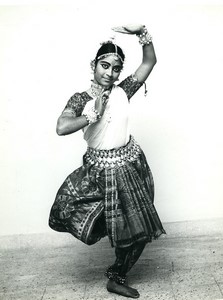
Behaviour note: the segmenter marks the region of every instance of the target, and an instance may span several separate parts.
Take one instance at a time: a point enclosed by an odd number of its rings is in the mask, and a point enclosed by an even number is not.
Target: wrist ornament
[[[139,38],[139,42],[142,46],[150,44],[152,41],[152,37],[148,32],[146,26],[144,25],[142,29],[140,34],[137,34],[138,38]]]
[[[91,108],[87,111],[87,112],[83,114],[85,117],[88,123],[88,125],[90,125],[98,121],[101,117],[101,116],[97,110],[93,107]]]

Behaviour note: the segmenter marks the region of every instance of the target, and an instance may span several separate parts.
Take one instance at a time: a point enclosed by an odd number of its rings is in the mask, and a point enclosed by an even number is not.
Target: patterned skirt
[[[50,212],[49,225],[52,229],[61,232],[68,232],[86,244],[90,245],[95,243],[105,236],[108,236],[112,247],[127,247],[138,241],[151,242],[153,238],[157,238],[163,233],[165,233],[158,215],[154,206],[154,184],[152,174],[142,150],[132,136],[130,140],[126,146],[110,150],[97,150],[89,147],[83,158],[83,165],[68,176],[60,188]]]

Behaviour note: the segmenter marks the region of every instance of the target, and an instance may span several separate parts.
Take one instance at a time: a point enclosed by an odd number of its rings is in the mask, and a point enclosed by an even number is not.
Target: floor
[[[78,241],[68,234],[53,232],[42,234],[7,236],[0,237],[0,299],[5,300],[11,299],[22,300],[64,300],[81,299],[98,300],[102,299],[109,300],[121,300],[127,298],[106,292],[106,279],[103,274],[106,267],[112,263],[114,258],[114,250],[110,248],[107,237],[95,245],[89,247]],[[168,234],[148,245],[140,259],[130,272],[129,277],[129,284],[138,289],[141,295],[139,299],[154,300],[208,300],[223,299],[223,219],[169,223],[163,223]]]

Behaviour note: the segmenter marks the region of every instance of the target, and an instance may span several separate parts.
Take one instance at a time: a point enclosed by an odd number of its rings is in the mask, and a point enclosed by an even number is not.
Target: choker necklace
[[[111,91],[112,87],[112,86],[107,89],[102,86],[101,85],[97,83],[92,80],[91,83],[91,92],[92,96],[97,98],[100,94],[106,90],[107,90]]]
[[[97,97],[104,91],[104,87],[93,81],[91,83],[91,93],[93,97]]]

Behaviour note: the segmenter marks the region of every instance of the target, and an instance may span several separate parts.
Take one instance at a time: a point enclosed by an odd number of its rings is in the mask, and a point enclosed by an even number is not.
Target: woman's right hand
[[[109,97],[110,92],[111,91],[107,90],[105,91],[104,91],[99,95],[95,101],[95,108],[100,115],[102,116],[104,113]]]

